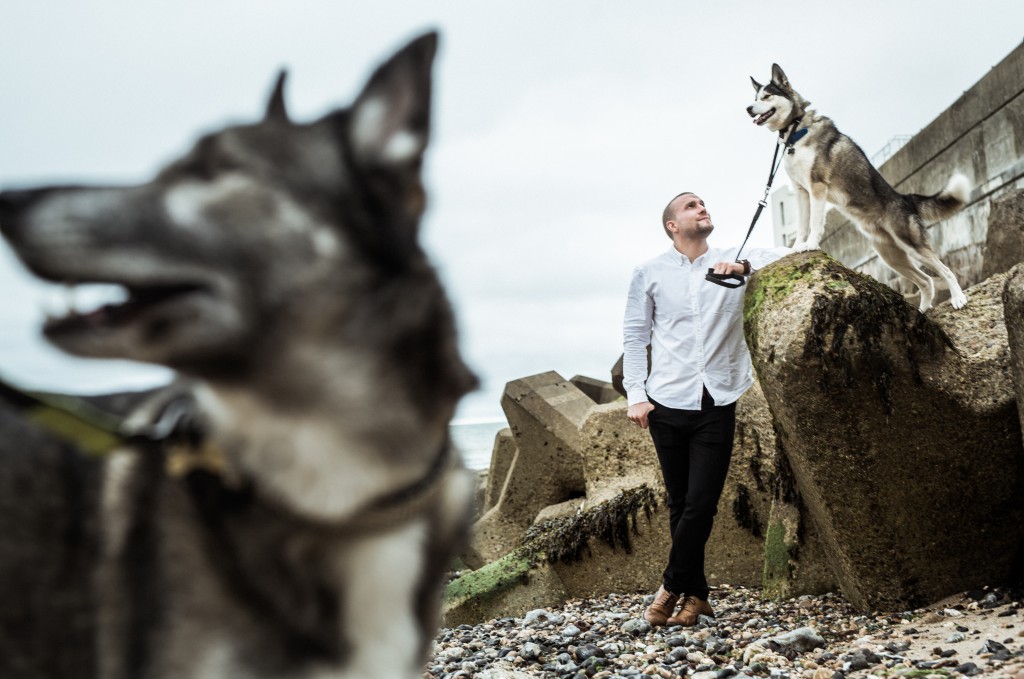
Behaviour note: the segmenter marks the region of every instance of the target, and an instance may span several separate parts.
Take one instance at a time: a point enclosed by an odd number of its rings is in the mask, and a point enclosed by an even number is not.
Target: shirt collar
[[[694,260],[691,261],[687,256],[675,249],[674,245],[668,249],[665,256],[671,258],[673,262],[681,264],[687,264],[694,265],[702,261],[716,249],[709,246],[708,250]]]

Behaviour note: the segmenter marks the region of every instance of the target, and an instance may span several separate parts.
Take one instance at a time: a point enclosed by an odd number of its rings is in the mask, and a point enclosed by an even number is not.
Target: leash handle
[[[713,268],[709,268],[705,278],[706,281],[714,283],[723,287],[734,289],[741,287],[745,284],[745,277],[740,274],[719,274],[715,273]]]

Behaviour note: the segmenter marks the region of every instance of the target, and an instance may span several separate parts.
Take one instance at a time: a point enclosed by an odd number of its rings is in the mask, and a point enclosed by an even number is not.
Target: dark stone
[[[995,654],[1008,651],[1007,647],[997,641],[991,640],[987,640],[979,653],[991,653]]]
[[[605,656],[605,651],[596,645],[588,643],[577,648],[575,654],[576,660],[580,662],[587,660],[593,657],[601,658]]]
[[[667,659],[671,662],[675,663],[686,659],[688,651],[685,647],[676,647],[667,655]]]
[[[686,638],[678,635],[674,635],[669,637],[666,641],[666,645],[670,648],[674,648],[684,646],[687,642]]]

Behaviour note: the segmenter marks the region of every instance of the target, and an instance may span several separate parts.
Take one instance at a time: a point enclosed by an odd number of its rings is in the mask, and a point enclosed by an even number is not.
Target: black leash
[[[779,156],[780,147],[784,146],[789,153],[793,153],[793,145],[807,133],[807,128],[798,129],[801,119],[797,118],[792,124],[792,131],[784,141],[780,132],[781,144],[777,142],[774,152],[769,175],[763,197],[759,202],[743,242],[737,253],[736,262],[741,263],[740,256],[763,210],[767,205],[767,200],[775,176],[783,160]],[[745,274],[716,274],[713,268],[709,268],[704,280],[725,287],[734,289],[745,285]]]

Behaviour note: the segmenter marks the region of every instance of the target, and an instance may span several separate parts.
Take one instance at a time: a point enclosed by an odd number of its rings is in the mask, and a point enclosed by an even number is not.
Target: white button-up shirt
[[[717,405],[732,404],[753,384],[752,366],[743,333],[742,308],[746,286],[731,289],[705,281],[706,272],[716,263],[735,261],[737,248],[724,249],[710,248],[693,262],[673,248],[635,269],[629,291],[624,321],[624,382],[629,406],[652,399],[665,406],[678,409],[699,410],[705,386]],[[748,249],[744,253],[755,270],[793,251],[787,248]],[[651,345],[651,370],[648,376],[646,346]]]

